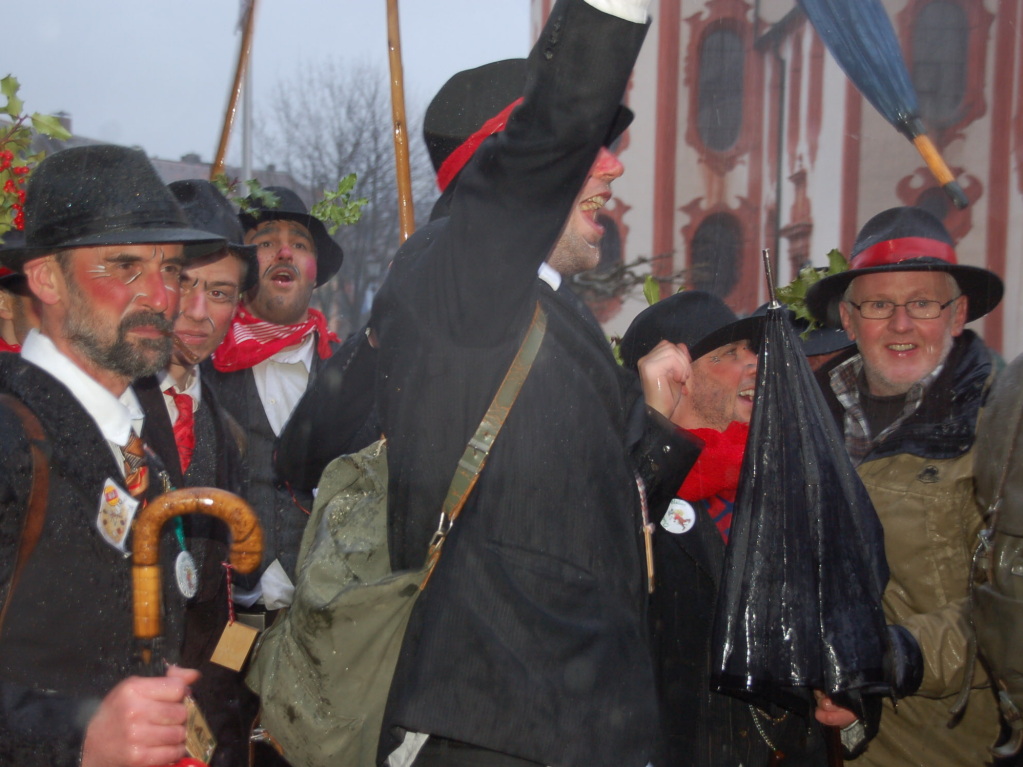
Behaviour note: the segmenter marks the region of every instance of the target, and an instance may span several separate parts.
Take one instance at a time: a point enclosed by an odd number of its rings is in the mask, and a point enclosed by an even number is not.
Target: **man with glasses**
[[[818,281],[807,294],[807,305],[819,320],[837,316],[855,346],[817,373],[854,463],[871,497],[885,531],[885,545],[891,576],[882,601],[889,626],[888,673],[896,698],[884,699],[879,730],[857,765],[980,765],[990,759],[987,749],[999,733],[998,710],[982,669],[978,665],[968,707],[958,727],[948,729],[949,711],[968,671],[966,603],[971,557],[983,516],[973,494],[973,448],[976,422],[992,367],[991,355],[981,340],[963,326],[995,309],[1003,294],[1002,280],[989,270],[958,264],[951,237],[938,219],[919,208],[905,207],[882,211],[864,226],[853,245],[849,271]],[[847,746],[856,740],[859,727],[852,713],[823,698],[816,716],[824,723],[843,727]]]

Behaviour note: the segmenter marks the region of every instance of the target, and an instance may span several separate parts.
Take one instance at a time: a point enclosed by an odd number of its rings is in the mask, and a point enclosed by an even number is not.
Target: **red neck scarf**
[[[689,431],[704,440],[705,445],[694,466],[685,479],[677,495],[687,501],[699,501],[718,495],[730,502],[734,502],[738,484],[741,466],[749,429],[748,424],[732,421],[724,432],[708,428],[693,429]]]
[[[248,369],[269,358],[281,350],[299,343],[312,333],[317,333],[317,352],[323,360],[331,355],[331,342],[338,342],[339,338],[327,328],[325,317],[320,311],[309,308],[308,313],[309,317],[306,321],[291,325],[281,325],[258,319],[248,312],[243,303],[239,303],[235,317],[224,340],[214,352],[211,358],[215,369],[221,372],[229,372]]]
[[[0,339],[0,352],[9,352],[16,353],[20,352],[21,345],[17,344],[10,344],[1,338]]]

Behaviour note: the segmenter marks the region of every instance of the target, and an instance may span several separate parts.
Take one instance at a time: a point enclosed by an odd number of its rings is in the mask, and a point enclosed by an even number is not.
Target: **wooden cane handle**
[[[184,488],[171,491],[160,496],[139,512],[133,526],[133,581],[135,632],[137,638],[153,638],[162,634],[162,611],[159,560],[159,543],[161,531],[165,523],[173,517],[196,513],[208,514],[224,521],[230,530],[231,538],[229,557],[231,564],[242,574],[253,572],[261,563],[263,543],[262,530],[257,517],[249,504],[237,495],[217,488]]]

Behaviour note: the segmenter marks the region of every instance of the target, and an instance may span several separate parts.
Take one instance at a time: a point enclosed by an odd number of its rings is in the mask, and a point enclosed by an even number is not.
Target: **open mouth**
[[[753,388],[746,388],[748,389],[743,389],[738,392],[738,396],[743,399],[751,401],[753,400],[755,389]]]
[[[266,279],[275,284],[282,285],[287,285],[295,282],[298,278],[298,271],[296,267],[288,265],[277,265],[268,269],[264,275]]]
[[[916,348],[916,345],[911,343],[897,343],[895,344],[890,344],[886,347],[893,352],[902,353],[911,351]]]
[[[587,222],[602,236],[604,232],[604,227],[599,224],[596,219],[597,212],[603,208],[610,198],[610,193],[601,193],[590,197],[580,202],[578,208]]]

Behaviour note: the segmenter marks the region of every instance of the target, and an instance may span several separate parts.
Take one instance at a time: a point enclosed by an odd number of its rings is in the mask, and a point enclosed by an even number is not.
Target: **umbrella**
[[[859,694],[887,691],[882,671],[887,640],[881,597],[888,579],[881,525],[848,454],[781,304],[773,299],[767,310],[758,361],[757,383],[750,429],[735,504],[713,636],[712,670],[717,689],[759,703],[771,703],[806,713],[815,688],[862,713]]]
[[[254,511],[243,499],[229,492],[213,488],[184,488],[164,493],[140,510],[133,524],[132,558],[134,632],[140,651],[143,673],[156,676],[162,673],[153,652],[154,645],[163,633],[162,619],[161,578],[159,562],[160,534],[165,523],[172,518],[193,513],[204,513],[221,519],[228,527],[231,535],[230,562],[241,573],[253,572],[260,564],[263,546],[262,530]],[[186,758],[176,763],[174,767],[192,767],[204,764],[197,759]]]
[[[918,150],[935,177],[958,208],[965,208],[968,203],[966,196],[925,131],[920,116],[916,93],[909,77],[894,30],[880,0],[797,0],[824,43],[852,82],[885,119],[908,138]]]

